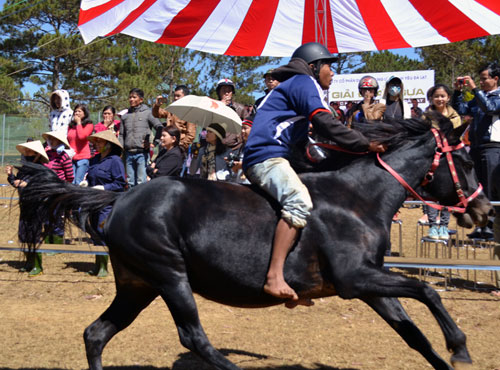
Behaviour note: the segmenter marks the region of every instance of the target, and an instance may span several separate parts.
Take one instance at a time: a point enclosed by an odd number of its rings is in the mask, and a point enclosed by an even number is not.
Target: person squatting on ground
[[[122,122],[120,129],[119,139],[125,151],[127,182],[130,188],[147,181],[146,167],[149,160],[151,128],[154,128],[156,133],[155,138],[155,143],[159,137],[163,126],[159,119],[155,118],[152,114],[151,110],[147,105],[143,104],[144,98],[144,92],[140,89],[134,88],[129,91],[129,102],[130,106],[126,114],[121,117]]]
[[[375,100],[378,93],[379,85],[377,81],[374,77],[368,75],[361,78],[358,84],[358,89],[360,94],[364,99],[353,107],[353,112],[349,117],[347,125],[351,128],[352,122],[362,122],[374,120],[381,120],[386,109],[385,104],[380,103]]]
[[[70,107],[70,100],[69,93],[65,90],[56,90],[50,94],[50,105],[51,111],[49,114],[49,131],[63,131],[64,135],[68,134],[67,133],[69,124],[73,116],[73,112]]]
[[[184,154],[188,153],[189,146],[193,143],[196,135],[196,125],[181,119],[175,115],[162,108],[161,105],[167,101],[163,96],[157,96],[155,103],[152,108],[152,113],[155,118],[166,118],[166,127],[176,126],[180,133],[180,140],[178,143],[180,148]],[[187,86],[183,85],[178,85],[174,91],[174,102],[189,94],[189,90]]]
[[[93,157],[90,164],[86,180],[81,182],[79,186],[88,186],[97,189],[118,192],[124,192],[126,183],[125,171],[121,155],[123,148],[121,144],[114,133],[108,129],[94,134],[88,137],[88,141],[92,142],[98,154]],[[92,220],[92,225],[97,225],[96,229],[99,235],[101,235],[101,240],[93,239],[94,245],[105,245],[103,241],[103,230],[105,222],[112,209],[111,205],[103,208],[99,213],[96,220]],[[109,256],[105,255],[96,255],[95,267],[87,273],[100,277],[104,277],[108,275],[107,265]]]
[[[462,122],[460,115],[451,107],[450,103],[452,92],[448,86],[441,84],[437,84],[428,90],[427,95],[429,106],[426,112],[436,111],[449,118],[452,123],[454,128],[461,126]],[[447,209],[438,210],[428,206],[424,206],[424,212],[428,217],[429,229],[428,238],[435,239],[448,240],[449,238],[448,226],[450,217],[450,213]],[[438,123],[432,120],[432,127],[439,129]],[[440,217],[439,222],[439,226],[437,220],[438,216]]]
[[[454,85],[455,90],[453,96],[453,107],[461,116],[468,115],[472,116],[473,120],[469,127],[470,154],[474,162],[474,167],[479,180],[483,186],[485,194],[490,200],[500,200],[492,198],[491,189],[491,174],[493,170],[500,162],[500,91],[499,87],[500,67],[495,63],[491,63],[482,67],[479,71],[480,90],[476,85],[472,77],[468,75],[458,77]],[[467,235],[471,238],[493,239],[491,220],[485,228],[476,228],[473,233]],[[464,101],[463,90],[469,86],[475,97],[469,102]]]
[[[22,161],[26,162],[44,164],[48,163],[49,159],[43,146],[39,140],[30,140],[27,142],[16,145],[16,149],[22,154]],[[24,266],[19,270],[22,272],[28,272],[28,276],[31,277],[36,276],[42,273],[42,254],[38,252],[25,252],[26,261]],[[26,186],[29,181],[29,179],[25,177],[22,179],[13,174],[13,167],[7,164],[6,169],[7,179],[10,185],[17,188],[18,192],[22,192],[22,189]],[[25,230],[28,230],[22,218],[20,218],[18,232],[19,241],[22,243],[28,243],[32,241],[26,239],[25,234]],[[42,230],[39,230],[39,234],[34,236],[35,240],[31,240],[37,244],[41,238]]]
[[[84,179],[88,169],[91,156],[91,152],[88,140],[87,141],[88,136],[92,134],[94,126],[91,120],[89,111],[86,105],[82,104],[76,104],[73,114],[73,118],[70,123],[68,128],[67,137],[68,142],[71,148],[74,152],[72,159],[72,163],[74,175],[73,183],[78,184]]]
[[[283,270],[285,260],[298,235],[299,230],[306,226],[308,217],[313,205],[308,191],[287,160],[294,144],[306,141],[310,122],[318,134],[347,149],[360,152],[367,150],[381,152],[385,150],[384,146],[375,142],[371,142],[359,132],[345,127],[340,121],[335,120],[323,96],[323,91],[328,89],[333,77],[331,63],[337,59],[322,45],[314,42],[305,44],[296,49],[289,63],[275,70],[273,74],[281,83],[272,90],[257,112],[252,129],[244,150],[243,168],[250,182],[261,187],[282,204],[281,216],[276,228],[270,265],[264,287],[264,292],[280,298],[298,300],[297,293],[284,281]]]

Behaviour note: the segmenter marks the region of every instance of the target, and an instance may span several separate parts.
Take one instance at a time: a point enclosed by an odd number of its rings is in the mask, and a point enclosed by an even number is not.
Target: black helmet
[[[330,62],[335,62],[339,58],[331,54],[327,48],[323,45],[319,43],[315,42],[309,42],[298,47],[293,53],[292,58],[298,58],[303,59],[306,63],[310,64],[316,61],[323,60]]]

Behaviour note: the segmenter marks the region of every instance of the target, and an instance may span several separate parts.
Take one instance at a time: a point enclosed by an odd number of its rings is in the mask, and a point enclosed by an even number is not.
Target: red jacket
[[[93,131],[93,123],[89,123],[84,126],[82,125],[77,125],[68,128],[67,138],[71,148],[75,151],[75,155],[73,156],[73,160],[90,159],[91,155],[89,144],[87,137],[91,135]]]

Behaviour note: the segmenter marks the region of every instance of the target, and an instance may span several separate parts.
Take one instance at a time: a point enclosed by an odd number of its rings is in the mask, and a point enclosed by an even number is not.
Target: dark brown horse
[[[279,217],[279,205],[256,188],[229,183],[169,177],[160,178],[136,187],[122,195],[104,191],[82,188],[63,183],[46,171],[26,166],[20,170],[32,178],[20,196],[21,218],[36,231],[42,220],[64,214],[67,220],[79,214],[78,224],[95,235],[94,220],[98,210],[113,203],[113,210],[105,225],[104,240],[109,249],[116,282],[116,297],[108,309],[85,330],[84,336],[89,367],[94,370],[102,369],[101,356],[104,347],[113,336],[125,328],[160,294],[174,318],[182,344],[218,369],[238,369],[210,344],[200,323],[193,293],[224,304],[242,307],[261,307],[284,303],[262,292],[270,257],[274,230]],[[345,299],[359,298],[374,309],[410,346],[421,354],[435,369],[451,369],[450,365],[437,354],[399,302],[398,297],[414,298],[427,306],[441,327],[453,364],[471,364],[464,333],[459,329],[442,304],[439,295],[425,283],[406,277],[383,268],[384,253],[389,243],[391,219],[407,196],[407,192],[377,161],[374,154],[360,157],[343,156],[349,163],[338,168],[339,159],[327,159],[317,165],[301,165],[301,178],[310,190],[315,209],[287,259],[285,269],[286,280],[302,299],[338,295]],[[361,127],[368,137],[387,143],[390,149],[381,157],[414,188],[420,184],[430,166],[436,150],[436,142],[426,121],[410,120],[388,124],[380,123]],[[435,174],[436,180],[426,186],[426,191],[445,205],[455,205],[459,200],[446,163],[443,158]],[[465,196],[474,193],[479,186],[469,157],[464,148],[451,153]],[[459,224],[471,227],[473,222],[484,225],[491,207],[484,195],[479,194],[458,217]],[[441,118],[441,133],[453,146],[458,143],[464,129],[452,129],[450,122]]]

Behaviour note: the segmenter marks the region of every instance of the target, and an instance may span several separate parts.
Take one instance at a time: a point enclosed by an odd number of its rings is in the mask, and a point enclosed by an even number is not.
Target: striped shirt
[[[74,176],[72,162],[70,158],[67,153],[63,151],[61,154],[58,154],[56,150],[51,149],[47,149],[47,154],[49,158],[49,163],[44,165],[46,166],[54,171],[61,180],[72,183]]]

